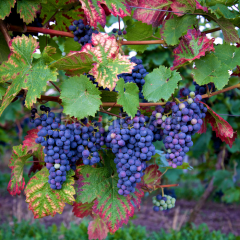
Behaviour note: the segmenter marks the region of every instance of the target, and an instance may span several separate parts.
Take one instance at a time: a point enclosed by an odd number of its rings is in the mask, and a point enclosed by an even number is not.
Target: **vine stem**
[[[157,185],[156,188],[161,188],[172,187],[176,187],[180,185],[178,184],[170,184],[166,185]]]
[[[37,27],[26,26],[25,30],[24,28],[20,26],[10,25],[8,26],[8,30],[19,32],[31,32],[38,33],[49,34],[53,36],[57,36],[68,37],[73,38],[74,36],[75,35],[69,32],[61,31],[50,29],[43,28]],[[121,45],[141,45],[158,44],[165,44],[167,43],[163,40],[151,40],[147,41],[121,41]],[[203,31],[203,33],[209,33],[214,32],[220,30],[220,28],[214,28],[216,29],[206,30],[208,31]]]
[[[234,85],[230,87],[220,90],[210,94],[211,95],[206,94],[202,95],[202,98],[209,98],[211,97],[219,94],[225,92],[232,90],[236,88],[240,88],[240,83],[235,85]],[[47,101],[58,102],[60,104],[62,103],[61,99],[59,97],[49,96],[41,95],[41,98],[37,100],[40,101]],[[139,106],[142,107],[153,106],[164,105],[167,103],[165,102],[159,102],[155,103],[139,103]],[[104,107],[122,107],[122,105],[118,104],[115,102],[103,102],[101,106]]]
[[[11,38],[9,34],[8,35],[8,31],[7,28],[3,20],[0,19],[0,29],[7,43],[9,48],[10,48],[9,44],[11,40]]]
[[[120,116],[112,113],[104,110],[105,109],[101,109],[99,112],[105,113],[109,115],[114,116],[118,118],[124,118]]]
[[[60,88],[57,86],[51,81],[49,81],[56,89],[59,93],[61,92]]]

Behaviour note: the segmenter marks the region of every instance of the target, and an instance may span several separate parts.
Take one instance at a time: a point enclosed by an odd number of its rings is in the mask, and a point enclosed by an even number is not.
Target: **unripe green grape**
[[[172,152],[171,149],[168,149],[167,152],[170,153]]]
[[[54,164],[54,168],[57,169],[61,168],[60,167],[60,164]]]
[[[106,132],[108,131],[109,127],[107,124],[104,128]]]
[[[168,205],[166,203],[162,206],[165,208],[167,208]]]
[[[190,97],[193,97],[191,98],[195,97],[195,93],[194,92],[190,92]]]
[[[190,98],[186,101],[190,104],[193,103],[193,99],[191,98]]]
[[[184,103],[180,103],[179,106],[180,111],[181,109],[185,108],[185,104]]]
[[[164,199],[163,201],[162,199],[160,202],[161,205],[164,205],[165,203]]]
[[[160,113],[156,113],[155,117],[157,118],[161,118],[162,116],[162,114]]]
[[[107,123],[108,122],[108,118],[103,118],[102,121],[103,123]]]
[[[171,204],[171,200],[169,198],[167,201],[167,204]]]
[[[153,201],[154,206],[157,202],[156,200],[153,200]]]
[[[163,115],[162,120],[165,121],[167,117],[165,115],[164,117]]]
[[[156,204],[156,206],[160,206],[160,202],[156,202],[155,206]]]
[[[172,208],[173,206],[174,205],[170,204],[169,203],[168,208]]]
[[[161,205],[160,210],[161,211],[165,210],[164,209]]]
[[[115,116],[112,117],[113,120],[117,120],[117,117]]]
[[[172,198],[171,201],[172,204],[175,204],[176,200],[175,198]]]
[[[155,196],[151,199],[156,200],[156,196]]]

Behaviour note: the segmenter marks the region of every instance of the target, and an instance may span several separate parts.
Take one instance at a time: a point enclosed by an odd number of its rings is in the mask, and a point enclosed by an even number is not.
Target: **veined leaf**
[[[139,90],[136,84],[134,83],[126,83],[125,84],[124,79],[121,78],[118,82],[116,87],[116,91],[118,91],[118,96],[117,103],[122,105],[123,107],[123,109],[129,116],[134,117],[137,112],[139,105]]]
[[[107,236],[109,231],[107,226],[104,220],[99,217],[95,217],[93,221],[90,222],[88,228],[88,232],[89,240],[94,239],[102,240],[106,238]]]
[[[208,8],[213,12],[211,13],[214,13],[215,14],[217,18],[219,18],[223,17],[228,19],[232,19],[240,16],[238,12],[233,9],[234,10],[230,10],[226,5],[219,3],[218,3],[215,5]]]
[[[24,22],[28,24],[32,22],[36,16],[38,10],[39,12],[42,3],[46,3],[48,1],[46,0],[22,0],[17,2],[17,11],[20,15]]]
[[[3,100],[0,110],[0,116],[6,107],[7,107],[20,91],[22,89],[29,90],[26,96],[25,104],[29,109],[32,105],[45,89],[48,81],[57,81],[57,72],[45,65],[45,63],[42,58],[33,63],[33,53],[38,47],[38,43],[34,38],[30,36],[29,38],[23,35],[22,37],[17,37],[12,40],[10,44],[11,54],[8,61],[4,62],[0,67],[0,82],[12,81],[12,84],[8,88]]]
[[[73,206],[73,210],[72,211],[76,217],[83,218],[89,215],[92,215],[92,208],[94,203],[93,202],[89,203],[83,203],[79,202],[81,203],[74,202]]]
[[[51,189],[48,180],[49,173],[47,168],[43,168],[43,169],[35,174],[30,180],[26,187],[25,192],[26,196],[26,200],[29,204],[29,209],[33,211],[34,218],[41,218],[45,216],[49,216],[49,215],[53,216],[57,213],[61,214],[63,210],[66,202],[67,203],[72,205],[74,201],[74,197],[75,191],[72,185],[74,184],[74,180],[72,176],[74,175],[74,171],[72,170],[69,171],[66,177],[66,181],[62,184],[62,189],[56,190]]]
[[[64,81],[62,85],[62,89],[60,97],[62,99],[62,103],[65,109],[62,111],[68,115],[73,116],[79,119],[81,119],[88,116],[95,116],[95,115],[101,104],[100,95],[101,93],[97,88],[86,76],[82,75],[79,77],[75,76],[68,79],[68,80]]]
[[[82,3],[82,8],[87,19],[91,26],[96,27],[98,22],[103,27],[105,27],[106,21],[106,14],[104,8],[107,8],[108,11],[115,16],[124,17],[130,15],[130,8],[126,5],[124,0],[118,1],[120,0],[90,0],[92,1],[84,0],[78,0]],[[103,4],[105,5],[103,8]]]
[[[6,41],[5,40],[3,35],[0,31],[0,50],[1,48],[0,55],[0,65],[3,61],[7,61],[9,53],[10,53],[10,51]],[[0,8],[1,10],[1,6]]]
[[[172,71],[164,66],[160,66],[159,68],[153,70],[153,72],[145,76],[145,83],[143,87],[143,93],[145,98],[149,101],[158,102],[162,97],[164,100],[168,100],[170,96],[174,93],[175,89],[178,87],[178,83],[181,79],[181,77],[179,73],[175,71],[176,70]]]
[[[0,19],[4,19],[7,15],[8,17],[11,11],[11,8],[14,7],[16,0],[3,0],[1,1],[0,2]],[[1,44],[1,40],[0,42]],[[2,48],[1,50],[3,50]]]
[[[145,169],[145,175],[143,177],[143,181],[146,185],[147,184],[153,185],[160,184],[161,180],[160,177],[162,174],[159,169],[159,166],[157,164],[153,164],[149,166]]]
[[[128,60],[126,56],[122,56],[119,52],[119,47],[116,40],[113,36],[111,37],[106,34],[101,33],[97,34],[92,34],[92,44],[85,44],[82,48],[80,52],[84,53],[88,53],[92,55],[94,63],[94,67],[90,70],[89,74],[93,75],[95,77],[95,81],[98,82],[98,85],[104,88],[108,88],[113,91],[118,80],[117,74],[118,75],[121,73],[130,73],[135,65],[135,63],[131,63],[129,59]]]
[[[198,31],[194,29],[189,29],[187,34],[182,38],[178,47],[174,49],[173,53],[175,54],[174,57],[173,67],[170,69],[172,70],[183,66],[191,62],[196,59],[198,59],[202,56],[205,56],[205,53],[209,51],[214,51],[214,45],[213,47],[214,38],[210,39],[209,40],[206,36],[202,36],[200,31]]]

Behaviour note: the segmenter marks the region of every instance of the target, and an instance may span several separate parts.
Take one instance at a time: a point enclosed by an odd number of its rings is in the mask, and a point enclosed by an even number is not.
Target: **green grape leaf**
[[[134,117],[137,112],[139,105],[139,89],[135,83],[126,83],[125,84],[124,79],[120,78],[115,89],[118,91],[118,96],[117,103],[123,106],[123,109],[129,116]]]
[[[222,198],[223,201],[227,203],[239,202],[240,196],[240,188],[238,187],[233,187],[229,189],[228,188],[225,192],[224,190],[224,196]]]
[[[0,31],[0,50],[1,48],[0,55],[0,65],[3,61],[7,61],[9,53],[10,53],[10,51],[6,41],[5,40],[3,35]],[[1,10],[1,6],[0,8]]]
[[[158,68],[153,70],[153,72],[146,75],[145,79],[145,83],[143,87],[143,93],[145,98],[149,101],[157,102],[161,99],[163,99],[167,101],[171,95],[172,94],[173,94],[175,90],[178,86],[178,82],[182,79],[180,75],[176,70],[172,71],[170,69],[163,66],[161,66]]]
[[[240,16],[238,12],[234,10],[230,10],[227,6],[223,4],[218,3],[215,5],[208,8],[212,11],[211,12],[215,14],[217,18],[219,18],[223,17],[228,19],[232,19]]]
[[[42,3],[41,6],[42,6],[40,18],[44,19],[44,24],[53,16],[55,17],[51,20],[55,20],[56,24],[51,26],[54,28],[54,29],[64,31],[68,30],[68,28],[72,23],[75,20],[77,20],[84,17],[82,9],[81,10],[81,5],[77,2],[66,0],[49,0],[45,3]]]
[[[22,37],[17,37],[12,40],[10,44],[11,54],[8,61],[4,62],[0,67],[0,82],[12,81],[12,84],[8,88],[4,97],[2,104],[0,108],[0,115],[22,89],[28,90],[26,97],[25,103],[26,107],[30,108],[35,101],[40,97],[42,91],[46,90],[47,82],[50,81],[57,81],[57,72],[53,69],[46,66],[44,60],[41,58],[33,62],[33,53],[38,47],[38,43],[34,38],[30,36],[29,38],[23,35]]]
[[[232,70],[234,68],[238,65],[239,65],[240,61],[240,49],[233,45],[230,45],[225,43],[220,45],[215,46],[215,52],[214,54],[222,63],[223,64],[227,65],[228,69],[228,70]]]
[[[37,11],[39,11],[42,3],[46,3],[48,1],[46,0],[22,0],[17,2],[17,11],[20,15],[24,22],[28,24],[32,22],[34,22],[33,21],[37,14]]]
[[[63,210],[66,202],[67,203],[72,205],[74,201],[74,197],[75,191],[73,186],[74,182],[73,176],[75,171],[71,170],[67,172],[66,181],[62,185],[62,189],[56,190],[51,189],[48,180],[49,173],[47,168],[43,168],[32,177],[29,181],[26,187],[25,192],[26,198],[26,202],[29,203],[29,208],[33,213],[35,218],[41,218],[45,216],[49,216],[49,215],[53,216],[57,213],[61,214]]]
[[[98,82],[98,85],[104,88],[108,88],[112,91],[114,89],[118,80],[118,75],[122,73],[130,73],[135,65],[135,63],[131,63],[129,59],[128,60],[126,56],[122,56],[119,52],[119,47],[114,36],[111,37],[104,33],[92,34],[92,44],[87,44],[83,46],[80,52],[88,53],[92,55],[93,59],[96,63],[94,63],[94,67],[88,72],[95,77],[95,81]]]
[[[2,86],[0,86],[0,100],[2,100],[3,96],[4,96],[7,89]]]
[[[153,35],[153,31],[152,26],[145,23],[139,22],[141,21],[134,22],[130,20],[128,20],[126,24],[127,24],[127,29],[126,27],[127,33],[124,37],[125,38],[129,41],[141,41],[146,40]],[[132,49],[136,51],[142,52],[146,50],[148,46],[146,45],[130,45],[129,47]]]
[[[68,79],[68,80],[64,81],[62,85],[62,89],[60,97],[62,99],[62,103],[64,107],[63,112],[67,114],[68,115],[73,116],[79,119],[81,119],[88,116],[95,116],[95,115],[101,104],[100,95],[101,93],[97,88],[86,76],[82,75],[79,77],[75,76]]]
[[[226,170],[218,170],[213,173],[214,178],[213,185],[218,188],[217,189],[221,190],[220,189],[224,191],[234,186],[234,184],[232,178],[232,173]]]
[[[163,38],[169,46],[170,45],[175,45],[179,43],[179,38],[185,33],[186,33],[189,28],[196,23],[196,16],[192,15],[185,15],[182,17],[178,17],[174,15],[174,17],[165,21],[165,23],[162,29],[161,28]]]
[[[77,200],[83,203],[90,203],[94,200],[93,212],[101,217],[106,223],[110,231],[110,232],[114,233],[123,223],[127,224],[129,217],[134,215],[134,207],[132,201],[139,207],[141,197],[143,197],[143,191],[137,188],[136,189],[135,193],[126,197],[118,194],[117,181],[118,183],[118,175],[116,171],[115,163],[113,161],[112,154],[104,154],[103,157],[104,163],[104,167],[96,168],[89,166],[81,166],[81,170],[80,172],[82,175],[84,180],[82,182],[81,189],[78,193]]]
[[[16,0],[1,0],[0,3],[0,19],[3,19],[11,13],[11,8],[14,7]],[[2,47],[1,50],[3,50]],[[0,42],[1,44],[1,40]]]
[[[213,54],[208,54],[208,55],[199,59],[195,60],[195,69],[192,70],[193,76],[195,81],[200,85],[204,85],[209,83],[212,82],[214,83],[217,89],[221,90],[228,83],[229,77],[228,69],[227,65],[221,63],[221,61]]]
[[[73,52],[51,64],[50,67],[56,67],[58,70],[62,70],[66,71],[66,75],[72,76],[77,75],[84,74],[82,73],[89,72],[93,67],[93,63],[96,61],[93,61],[93,57],[89,54],[84,52]]]

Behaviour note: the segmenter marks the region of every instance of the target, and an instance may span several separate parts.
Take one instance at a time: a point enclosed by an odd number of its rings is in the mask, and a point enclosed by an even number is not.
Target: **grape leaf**
[[[215,84],[216,88],[220,90],[221,89],[228,83],[229,77],[228,69],[227,65],[221,63],[221,61],[213,54],[208,54],[208,55],[199,59],[195,60],[195,69],[192,70],[193,76],[195,81],[200,85],[204,85],[209,83],[212,82]]]
[[[234,131],[230,124],[217,114],[206,104],[204,102],[204,104],[208,109],[208,111],[206,115],[207,122],[211,124],[212,128],[212,130],[216,132],[216,136],[220,138],[221,140],[225,142],[231,147],[232,147],[233,142],[236,140],[237,136],[237,132],[234,132]]]
[[[30,177],[32,173],[36,173],[37,169],[39,172],[43,167],[43,166],[39,161],[38,163],[38,159],[35,157],[33,157],[33,161],[34,161],[28,172],[28,176]]]
[[[42,6],[40,18],[44,19],[44,24],[54,15],[53,22],[55,19],[56,23],[56,24],[51,26],[54,28],[54,29],[64,31],[68,30],[68,28],[72,23],[75,20],[77,20],[84,17],[83,14],[81,7],[78,2],[74,1],[64,0],[49,0],[45,3],[40,5]]]
[[[3,96],[4,96],[7,89],[2,86],[0,86],[0,100],[2,100]]]
[[[22,89],[29,90],[26,96],[25,104],[29,109],[32,105],[46,88],[48,80],[57,81],[57,73],[54,69],[50,69],[44,62],[41,58],[33,62],[33,53],[38,47],[38,43],[34,38],[30,36],[29,38],[23,35],[22,37],[16,37],[10,41],[10,46],[11,54],[8,61],[4,62],[0,67],[0,82],[12,81],[12,84],[8,88],[3,100],[0,110],[0,115]]]
[[[89,72],[93,67],[93,65],[92,64],[96,61],[93,61],[93,57],[89,54],[84,52],[72,52],[67,55],[67,56],[62,58],[55,62],[50,65],[50,67],[55,67],[59,69],[57,70],[62,70],[66,71],[66,75],[72,76],[77,75],[84,74],[82,73]]]
[[[81,119],[85,117],[91,116],[95,116],[95,115],[101,104],[100,95],[101,93],[96,87],[86,76],[82,75],[79,77],[75,76],[70,78],[66,81],[64,81],[62,85],[62,89],[60,97],[62,99],[62,103],[64,107],[63,112],[67,114],[68,115]]]
[[[143,177],[143,181],[145,184],[152,185],[160,184],[161,180],[160,177],[162,174],[159,170],[159,166],[157,164],[153,164],[149,166],[145,169],[145,175]]]
[[[80,202],[81,203],[74,202],[73,206],[73,210],[72,211],[76,217],[83,218],[89,215],[92,215],[92,212],[93,202],[89,203],[84,203],[84,204]]]
[[[228,69],[228,70],[232,70],[234,68],[239,64],[240,60],[240,49],[233,45],[230,45],[225,43],[220,45],[219,45],[215,47],[215,55],[222,63],[223,64],[227,65]]]
[[[4,60],[5,62],[8,58],[8,56],[10,52],[9,48],[6,41],[5,40],[3,35],[0,31],[0,50],[1,48],[0,55],[0,65]],[[1,6],[0,8],[1,10]]]
[[[11,195],[13,195],[20,194],[23,189],[25,184],[23,176],[23,170],[25,163],[31,156],[30,152],[29,154],[28,151],[28,147],[26,146],[24,147],[21,145],[17,146],[14,146],[13,149],[12,155],[9,164],[9,166],[11,169],[12,170],[11,177],[10,181],[8,185],[8,190]]]
[[[154,27],[158,27],[163,22],[166,15],[166,12],[162,11],[155,11],[151,10],[151,9],[166,10],[168,9],[172,2],[168,0],[156,0],[152,1],[146,0],[142,0],[136,1],[128,0],[128,4],[132,6],[139,7],[141,7],[134,10],[133,18],[134,18],[139,21],[141,21],[148,24],[153,26]],[[145,9],[140,9],[143,8],[152,8],[149,10]]]
[[[235,28],[234,24],[233,24],[228,20],[225,18],[216,18],[214,14],[212,14],[208,13],[208,17],[209,16],[218,24],[222,31],[224,38],[225,41],[229,43],[237,43],[239,42],[239,38],[237,30]]]
[[[238,202],[240,198],[240,188],[238,187],[232,187],[234,188],[230,188],[225,191],[224,192],[224,196],[222,198],[223,201],[227,203],[229,203]]]
[[[101,217],[106,223],[110,231],[110,232],[114,233],[123,223],[127,223],[130,216],[133,216],[134,212],[134,207],[131,201],[132,197],[127,198],[123,196],[118,194],[117,181],[118,183],[118,176],[115,168],[115,172],[111,171],[111,167],[114,163],[112,158],[107,155],[104,159],[104,167],[97,168],[93,168],[89,166],[83,166],[81,169],[81,173],[84,178],[83,183],[82,190],[78,196],[78,200],[83,203],[90,203],[94,200],[93,212]],[[136,188],[136,192],[138,191]]]
[[[39,218],[50,215],[53,216],[57,213],[61,214],[63,210],[66,202],[67,203],[72,205],[74,201],[74,197],[75,191],[73,186],[74,182],[73,176],[75,171],[71,170],[67,172],[66,181],[62,185],[62,189],[56,190],[51,189],[48,180],[49,173],[47,168],[43,168],[43,169],[35,174],[29,181],[27,185],[25,190],[26,200],[29,204],[29,209],[33,211],[34,218]]]
[[[106,14],[103,5],[104,4],[108,11],[115,16],[124,17],[130,15],[130,8],[123,2],[125,1],[113,0],[90,0],[92,1],[84,0],[78,0],[81,2],[84,13],[90,25],[96,28],[98,22],[103,27],[105,27],[106,21]]]
[[[196,23],[196,17],[193,15],[185,15],[181,17],[174,16],[173,18],[166,20],[162,29],[161,30],[163,39],[165,40],[168,45],[174,45],[178,43],[179,42],[179,38],[193,25]]]
[[[158,68],[153,70],[153,72],[148,74],[145,78],[145,83],[143,87],[143,93],[145,98],[149,101],[158,102],[162,97],[164,100],[168,100],[170,96],[174,93],[175,89],[178,87],[178,83],[181,79],[181,77],[179,73],[175,71],[176,70],[172,71],[170,69],[163,66],[161,66]]]
[[[122,56],[119,52],[119,47],[114,36],[111,37],[106,34],[101,33],[97,34],[92,34],[92,44],[85,44],[82,48],[80,52],[88,53],[93,56],[93,61],[95,61],[94,66],[88,73],[95,77],[95,81],[98,82],[98,85],[104,88],[108,88],[113,91],[118,80],[117,74],[118,75],[121,73],[130,73],[135,65],[135,63],[131,63],[129,59],[128,60],[126,56]]]
[[[201,36],[201,32],[199,30],[193,29],[189,29],[187,35],[183,36],[178,47],[173,50],[174,55],[174,59],[173,66],[171,70],[181,67],[187,64],[192,62],[193,60],[198,59],[202,56],[205,56],[205,53],[209,51],[214,51],[214,45],[213,47],[214,38],[210,39],[209,39],[205,36]]]
[[[141,188],[141,183],[137,183],[136,188],[135,187],[136,191],[135,190],[134,194],[130,195],[127,196],[128,200],[133,202],[135,204],[136,208],[140,210],[140,206],[142,197],[144,197],[144,192]]]
[[[11,8],[14,7],[16,0],[4,0],[0,1],[0,19],[3,19],[11,13]],[[1,44],[1,40],[0,42]],[[2,48],[1,50],[3,50]]]
[[[238,17],[239,17],[239,12],[238,12],[233,9],[234,10],[230,10],[227,6],[223,4],[218,3],[215,5],[208,8],[212,11],[211,12],[215,14],[217,18],[219,18],[223,17],[228,19],[232,19]]]
[[[94,220],[89,223],[88,228],[88,232],[89,240],[94,239],[102,240],[106,238],[108,234],[109,231],[107,226],[104,220],[98,217],[95,217]]]
[[[33,21],[37,14],[37,11],[39,11],[42,3],[46,3],[48,1],[46,0],[22,0],[17,2],[17,11],[20,15],[24,22],[28,24],[32,22],[34,22]]]
[[[125,84],[124,79],[121,78],[118,82],[116,88],[115,88],[118,92],[118,96],[117,103],[123,106],[123,109],[129,116],[134,117],[137,112],[139,105],[139,89],[135,83],[126,83]]]
[[[126,22],[127,28],[126,27],[127,33],[124,37],[129,41],[141,41],[146,40],[153,35],[153,31],[152,26],[145,23],[139,22],[141,21],[134,22],[130,20],[129,20]],[[130,45],[129,47],[134,50],[142,52],[146,50],[148,46],[146,45]]]

